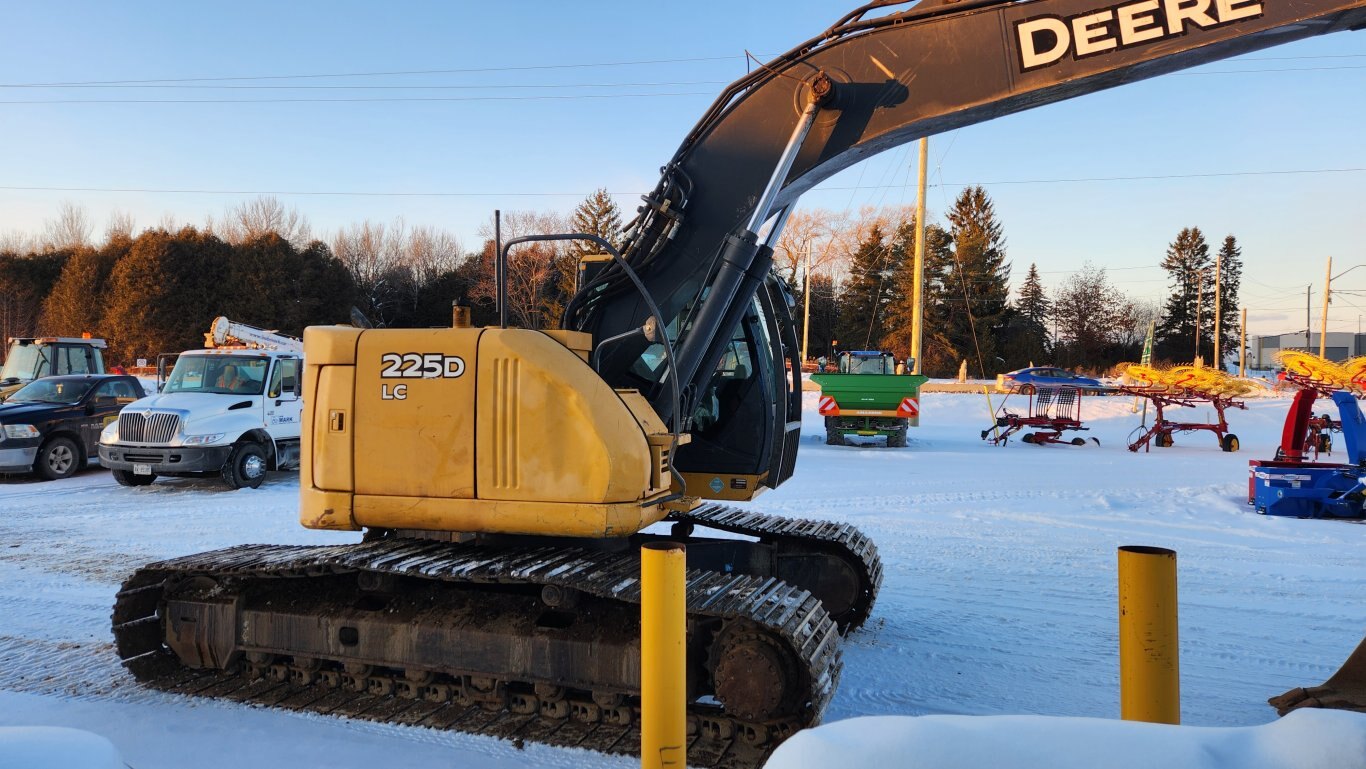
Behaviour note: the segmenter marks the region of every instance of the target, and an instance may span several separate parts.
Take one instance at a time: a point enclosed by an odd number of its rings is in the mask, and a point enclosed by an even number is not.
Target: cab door
[[[122,408],[137,399],[137,395],[131,383],[126,380],[109,380],[98,385],[86,399],[80,431],[88,457],[98,456],[97,447],[99,437],[104,428],[117,417]]]
[[[277,442],[284,440],[298,440],[300,436],[302,407],[301,395],[302,361],[299,357],[283,356],[275,359],[265,394],[264,407],[264,424],[267,431]]]

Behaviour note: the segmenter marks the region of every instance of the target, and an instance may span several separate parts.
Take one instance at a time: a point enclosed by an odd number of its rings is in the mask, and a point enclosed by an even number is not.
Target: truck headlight
[[[99,443],[104,444],[113,444],[117,442],[118,432],[118,423],[116,419],[105,426],[102,431],[99,438]]]
[[[5,437],[12,439],[35,438],[40,436],[40,431],[32,425],[24,424],[7,424],[3,426],[3,430]]]
[[[183,445],[208,445],[213,444],[219,441],[225,436],[222,432],[215,434],[210,434],[186,436],[183,441]]]

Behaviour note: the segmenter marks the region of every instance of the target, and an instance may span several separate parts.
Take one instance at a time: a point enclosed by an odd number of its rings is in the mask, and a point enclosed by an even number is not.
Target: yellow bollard
[[[641,752],[643,769],[659,769],[672,766],[683,767],[686,763],[686,605],[685,546],[678,543],[660,542],[643,545],[641,553],[641,719]]]
[[[1173,724],[1180,724],[1179,652],[1178,629],[1176,552],[1163,547],[1126,546],[1118,548],[1119,582],[1119,635],[1121,719]]]

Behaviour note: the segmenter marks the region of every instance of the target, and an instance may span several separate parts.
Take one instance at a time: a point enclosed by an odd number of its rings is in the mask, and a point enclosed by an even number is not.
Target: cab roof
[[[106,340],[97,338],[67,337],[12,337],[9,342],[24,345],[37,343],[48,344],[70,344],[90,346],[101,349],[107,348]]]

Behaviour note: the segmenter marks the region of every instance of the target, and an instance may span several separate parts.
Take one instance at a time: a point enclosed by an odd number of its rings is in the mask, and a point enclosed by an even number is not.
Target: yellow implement
[[[1307,378],[1310,382],[1330,389],[1347,390],[1358,392],[1366,391],[1366,357],[1358,357],[1341,364],[1335,363],[1312,353],[1293,350],[1284,350],[1276,354],[1276,359],[1289,373]]]
[[[1236,397],[1251,392],[1257,385],[1251,381],[1232,376],[1219,370],[1190,365],[1183,365],[1164,369],[1143,365],[1131,365],[1126,370],[1126,377],[1135,387],[1155,392],[1184,393],[1196,396]]]

